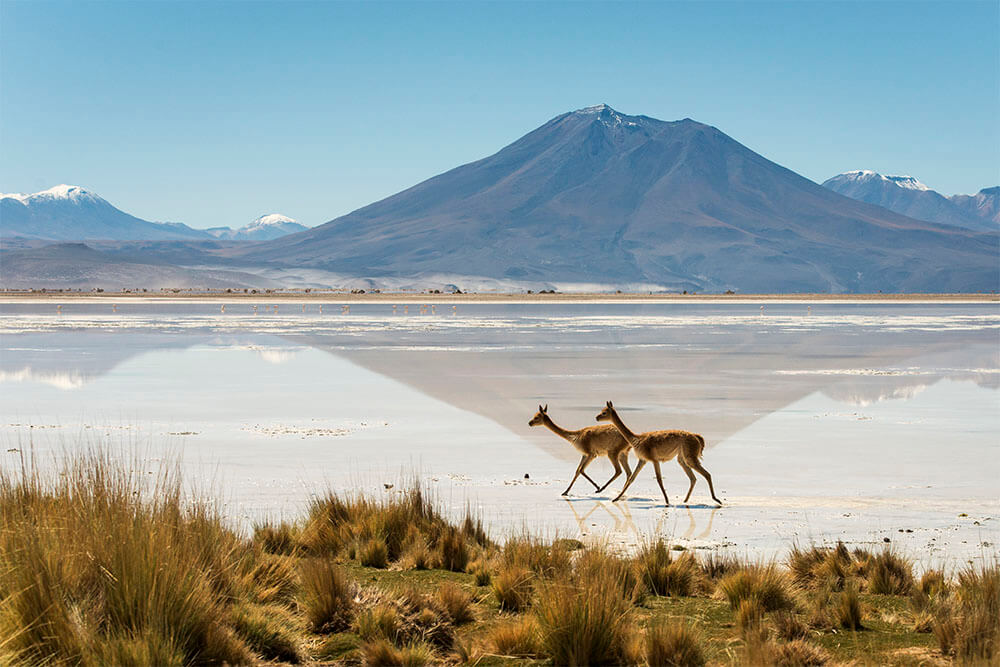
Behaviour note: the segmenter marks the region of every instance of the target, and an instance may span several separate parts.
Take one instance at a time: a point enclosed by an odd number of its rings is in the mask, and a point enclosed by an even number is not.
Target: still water
[[[996,304],[629,304],[407,304],[304,304],[238,303],[107,303],[42,303],[0,303],[1,466],[13,467],[28,450],[44,461],[95,443],[140,454],[152,469],[161,458],[182,459],[188,479],[217,497],[233,520],[245,525],[262,516],[295,518],[311,496],[329,487],[391,494],[417,475],[451,512],[476,507],[495,533],[523,530],[633,544],[656,532],[693,548],[728,549],[746,555],[782,555],[793,542],[894,543],[926,566],[995,557],[1000,515],[1000,305]],[[679,505],[688,481],[676,464],[664,464],[665,482],[674,506],[665,507],[651,470],[644,470],[625,502],[611,503],[624,478],[599,495],[582,477],[568,497],[560,497],[580,456],[548,430],[526,426],[540,403],[566,429],[591,425],[605,400],[612,400],[633,431],[678,427],[703,434],[708,444],[703,460],[725,505],[716,510],[701,479],[688,506]],[[612,474],[608,461],[597,461],[587,471],[600,484]]]

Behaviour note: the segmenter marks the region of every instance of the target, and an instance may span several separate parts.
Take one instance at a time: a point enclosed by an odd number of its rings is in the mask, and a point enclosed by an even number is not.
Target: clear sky
[[[974,192],[1000,181],[1000,3],[989,2],[585,3],[86,2],[0,1],[0,192],[34,192],[62,182],[87,187],[126,211],[146,219],[180,221],[196,227],[243,225],[259,215],[278,211],[309,225],[319,224],[463,163],[488,155],[562,112],[604,102],[622,112],[671,120],[688,117],[713,125],[764,156],[818,182],[845,170],[862,168],[917,177],[941,193]]]

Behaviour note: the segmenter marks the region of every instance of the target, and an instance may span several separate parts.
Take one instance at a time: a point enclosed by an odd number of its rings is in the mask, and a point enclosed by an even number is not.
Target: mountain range
[[[242,228],[218,227],[206,230],[195,229],[181,223],[150,222],[123,212],[98,195],[81,187],[62,184],[35,194],[0,194],[0,237],[69,241],[93,239],[120,241],[137,240],[190,240],[215,238],[233,240],[269,240],[308,228],[281,214],[263,215]]]
[[[948,199],[911,176],[886,176],[870,170],[855,170],[838,175],[824,182],[823,186],[849,197],[880,206],[915,219],[958,226],[981,231],[997,231],[1000,227],[1000,187],[985,188],[976,195],[956,195]]]
[[[193,230],[186,226],[138,220],[79,187],[63,186],[35,195],[3,196],[0,232],[40,238],[119,239],[90,248],[117,262],[241,272],[240,285],[253,278],[287,286],[415,288],[458,286],[464,290],[663,291],[812,292],[950,292],[994,290],[1000,286],[1000,235],[988,217],[997,213],[995,188],[964,199],[947,200],[910,177],[869,177],[869,171],[830,180],[825,188],[759,155],[716,128],[688,119],[671,122],[620,113],[605,104],[561,114],[492,155],[453,169],[320,226],[290,233],[300,225],[278,214],[264,216],[242,230]],[[48,276],[39,255],[47,249],[30,247],[32,270],[18,274],[19,284]],[[946,224],[914,218],[935,206],[953,216]],[[891,194],[878,205],[861,200],[867,187]],[[54,264],[72,256],[87,264],[80,248],[54,251]],[[11,250],[6,251],[0,283],[9,287]],[[59,214],[55,207],[73,202],[80,214]],[[922,208],[898,194],[916,193]],[[249,243],[276,232],[285,236]],[[889,210],[906,205],[911,214]]]
[[[764,158],[713,127],[688,119],[672,122],[623,114],[604,104],[559,115],[493,155],[449,171],[313,229],[233,252],[242,260],[278,266],[308,267],[368,277],[443,276],[513,280],[565,289],[641,286],[645,289],[762,292],[954,291],[995,289],[1000,281],[997,258],[999,236],[917,220],[834,192]]]

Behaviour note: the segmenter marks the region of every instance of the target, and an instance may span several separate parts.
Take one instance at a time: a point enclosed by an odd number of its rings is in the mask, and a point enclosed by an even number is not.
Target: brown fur
[[[577,430],[564,429],[555,424],[547,414],[547,406],[540,406],[538,411],[529,422],[529,426],[542,425],[569,442],[583,456],[570,485],[561,495],[567,495],[578,477],[581,475],[593,484],[599,493],[620,475],[623,467],[627,477],[631,475],[631,470],[628,464],[628,452],[630,445],[614,425],[604,425],[587,427]],[[598,486],[585,472],[586,467],[598,456],[607,456],[616,470],[613,475],[603,486]]]
[[[701,435],[681,430],[661,430],[635,434],[626,427],[615,410],[612,403],[608,401],[604,410],[596,417],[596,421],[611,421],[625,439],[632,447],[639,459],[639,463],[628,479],[620,494],[613,500],[618,501],[624,494],[646,462],[653,463],[657,479],[667,505],[669,500],[662,482],[660,463],[676,458],[690,480],[689,490],[684,502],[688,500],[695,485],[696,479],[693,471],[699,472],[708,482],[712,498],[721,505],[721,501],[715,496],[711,476],[701,463],[705,442]]]

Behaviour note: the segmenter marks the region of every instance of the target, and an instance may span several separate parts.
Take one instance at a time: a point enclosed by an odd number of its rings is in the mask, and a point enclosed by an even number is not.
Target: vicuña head
[[[534,426],[543,425],[545,417],[547,417],[547,403],[545,406],[539,405],[538,408],[538,412],[534,416],[529,422],[528,425],[533,427]]]
[[[612,421],[612,414],[614,411],[614,407],[611,401],[607,401],[606,406],[596,417],[596,421],[600,422],[603,421]]]

